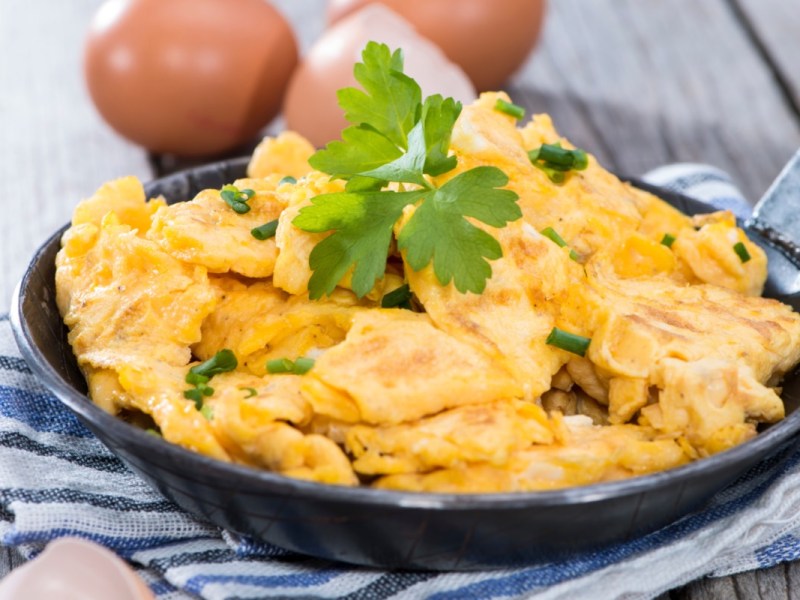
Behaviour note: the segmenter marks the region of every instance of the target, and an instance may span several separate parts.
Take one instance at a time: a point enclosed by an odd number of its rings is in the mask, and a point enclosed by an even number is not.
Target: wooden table
[[[750,200],[756,200],[800,144],[800,9],[793,0],[555,0],[551,4],[542,43],[507,88],[515,101],[536,112],[550,112],[560,130],[579,146],[590,149],[608,167],[620,173],[635,175],[667,162],[704,161],[727,170]],[[35,247],[58,226],[67,221],[75,203],[107,179],[131,173],[147,179],[177,164],[168,157],[153,157],[116,136],[97,116],[83,87],[80,68],[81,46],[88,20],[101,0],[63,0],[45,3],[22,0],[3,0],[0,4],[0,190],[3,214],[0,224],[0,312],[7,311],[10,293]],[[661,597],[687,599],[761,598],[771,600],[796,597],[800,588],[800,562],[729,577],[697,581]],[[275,0],[295,24],[304,48],[322,31],[323,0]],[[0,550],[0,574],[19,560],[12,552]]]

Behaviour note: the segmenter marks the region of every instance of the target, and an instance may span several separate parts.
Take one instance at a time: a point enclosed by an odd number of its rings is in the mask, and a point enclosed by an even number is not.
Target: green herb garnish
[[[293,372],[296,374],[301,375],[306,373],[312,369],[315,363],[314,359],[306,357],[298,357],[294,362],[294,367]]]
[[[669,248],[671,248],[676,239],[677,238],[673,235],[666,232],[660,242],[663,245]]]
[[[404,284],[384,295],[381,301],[381,308],[398,308],[411,309],[410,301],[412,294],[408,284]]]
[[[220,191],[220,195],[227,205],[239,214],[248,213],[251,207],[247,203],[255,194],[255,190],[249,189],[240,190],[235,186],[230,184],[222,187]]]
[[[745,263],[751,260],[751,256],[748,251],[743,242],[737,242],[733,247],[734,250],[739,257],[742,263]]]
[[[551,227],[547,227],[541,231],[542,236],[543,235],[555,243],[560,247],[566,247],[568,246],[565,240]],[[569,255],[570,259],[574,261],[578,262],[580,258],[576,251],[570,248]]]
[[[185,377],[185,381],[194,387],[183,392],[185,398],[194,401],[197,410],[202,410],[204,398],[213,395],[214,389],[207,384],[212,377],[220,373],[232,371],[238,366],[238,362],[233,352],[228,349],[223,349],[218,352],[210,359],[202,363],[191,368]]]
[[[580,149],[567,150],[561,147],[560,142],[554,144],[545,144],[528,152],[529,158],[532,164],[544,172],[552,182],[559,184],[564,182],[569,171],[586,169],[588,165],[588,156],[586,152]]]
[[[214,413],[213,408],[212,406],[208,405],[203,405],[200,410],[201,414],[208,420],[213,420]]]
[[[342,140],[332,142],[312,156],[309,162],[316,169],[347,181],[345,192],[319,195],[293,219],[294,226],[312,233],[333,232],[314,247],[308,262],[313,273],[309,282],[309,296],[314,300],[330,294],[352,267],[352,289],[359,298],[367,294],[384,274],[394,227],[408,204],[417,207],[397,237],[398,248],[405,252],[406,263],[417,272],[432,262],[435,275],[442,286],[453,282],[458,291],[481,293],[492,271],[489,261],[502,257],[502,248],[495,238],[467,220],[467,216],[493,227],[502,227],[522,216],[516,192],[500,189],[509,179],[499,168],[483,166],[461,173],[437,188],[429,179],[454,169],[457,157],[448,155],[451,133],[462,106],[454,100],[436,95],[422,99],[420,86],[403,72],[402,50],[391,51],[385,44],[369,42],[362,54],[362,62],[355,65],[354,76],[364,89],[339,89],[338,100],[352,126],[342,131]],[[418,189],[395,191],[383,189],[389,182],[418,185]]]
[[[204,384],[208,382],[211,377],[194,372],[190,370],[190,372],[186,375],[185,380],[188,383],[194,385]]]
[[[284,176],[278,183],[279,186],[285,183],[296,184],[297,182],[296,178],[292,176]]]
[[[190,376],[200,375],[209,378],[220,373],[232,371],[238,366],[238,362],[233,352],[227,348],[219,351],[210,359],[202,363],[191,368],[186,378],[187,383],[194,383],[190,380]]]
[[[193,388],[184,391],[183,394],[184,398],[194,401],[195,406],[198,410],[202,407],[203,403],[203,395],[201,390],[197,388]]]
[[[245,398],[255,397],[258,393],[256,389],[251,387],[246,387],[244,388],[239,388],[243,391],[244,391],[248,392]]]
[[[304,357],[300,357],[293,361],[287,358],[273,359],[268,361],[266,365],[267,372],[271,374],[279,374],[288,373],[302,375],[306,373],[313,367],[315,363],[314,359]]]
[[[266,240],[271,238],[275,236],[278,224],[278,219],[276,219],[258,227],[251,229],[251,235],[255,238],[259,240]]]
[[[554,327],[546,339],[546,344],[551,345],[583,357],[590,345],[591,339],[564,331]]]
[[[498,111],[511,116],[518,120],[524,119],[525,114],[525,109],[518,105],[506,101],[502,99],[497,99],[494,109]]]
[[[266,362],[266,371],[271,374],[290,373],[292,372],[294,365],[293,361],[292,361],[287,358],[282,358],[278,359],[272,359]]]

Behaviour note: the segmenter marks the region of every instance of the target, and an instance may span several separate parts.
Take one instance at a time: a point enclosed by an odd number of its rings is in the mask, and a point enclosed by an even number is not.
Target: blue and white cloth
[[[720,576],[800,558],[800,448],[761,463],[716,497],[708,507],[661,530],[637,540],[561,562],[514,570],[462,573],[390,572],[349,566],[302,556],[248,540],[200,523],[163,498],[117,460],[77,419],[38,383],[16,349],[7,316],[0,316],[0,541],[31,558],[51,540],[66,535],[82,536],[112,549],[134,566],[159,599],[168,600],[196,597],[211,599],[255,598],[354,599],[424,598],[456,600],[494,598],[596,598],[600,589],[604,598],[649,598],[705,575]],[[646,179],[744,215],[750,208],[724,173],[695,165],[675,165],[652,172]]]

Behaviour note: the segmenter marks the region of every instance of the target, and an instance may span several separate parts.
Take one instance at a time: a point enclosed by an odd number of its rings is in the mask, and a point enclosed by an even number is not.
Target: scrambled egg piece
[[[210,403],[213,417],[210,423],[223,445],[241,462],[298,478],[339,485],[356,485],[358,481],[349,460],[338,445],[326,437],[316,434],[305,434],[298,427],[309,423],[313,415],[312,407],[300,394],[300,377],[293,375],[279,375],[260,377],[240,372],[226,373],[214,378],[215,391]]]
[[[555,438],[552,425],[543,409],[534,403],[515,400],[509,400],[453,408],[412,423],[391,426],[375,427],[356,425],[346,432],[346,448],[355,458],[353,466],[357,472],[368,475],[425,472],[437,468],[448,468],[481,462],[502,466],[508,461],[510,452],[538,444],[551,444]]]
[[[106,214],[113,212],[121,224],[128,225],[142,237],[146,234],[150,226],[153,214],[158,210],[166,206],[166,202],[161,198],[156,199],[146,202],[144,188],[137,178],[128,176],[105,183],[89,198],[84,200],[77,205],[72,215],[72,225],[76,226],[90,223],[99,226]]]
[[[465,107],[454,129],[451,148],[459,158],[459,170],[485,164],[497,165],[511,178],[508,187],[518,193],[524,220],[538,231],[551,226],[582,259],[587,259],[595,252],[638,233],[658,244],[666,233],[676,237],[673,276],[680,283],[711,283],[752,295],[760,295],[766,276],[766,260],[763,251],[747,239],[729,212],[716,217],[688,217],[655,196],[621,181],[603,168],[590,155],[588,168],[572,173],[562,185],[554,185],[543,171],[532,165],[525,151],[547,143],[560,143],[565,148],[574,148],[567,140],[558,135],[548,115],[537,115],[520,130],[515,129],[513,118],[492,109],[498,98],[508,99],[505,94],[485,93],[473,105]],[[743,265],[731,247],[738,241],[743,242],[754,259]],[[656,263],[653,270],[664,271],[664,252],[644,253],[645,263],[651,259]],[[703,229],[695,235],[694,228],[701,225]]]
[[[97,368],[117,368],[133,356],[177,366],[186,365],[191,359],[190,345],[200,340],[201,324],[218,301],[203,267],[184,263],[163,252],[155,243],[137,236],[137,231],[119,223],[115,213],[108,213],[99,227],[89,223],[72,227],[64,236],[62,249],[57,256],[57,303],[70,330],[69,341],[81,365],[90,365]]]
[[[373,309],[356,315],[344,341],[323,353],[307,377],[312,386],[302,388],[317,412],[351,422],[362,420],[368,423],[394,424],[417,419],[456,406],[522,396],[522,390],[509,371],[478,349],[435,328],[428,316],[399,309]]]
[[[316,150],[311,143],[296,132],[287,131],[282,133],[275,138],[267,137],[256,147],[247,169],[248,178],[262,178],[272,175],[278,175],[282,178],[288,176],[298,179],[307,174],[311,169],[307,161]]]
[[[285,202],[272,185],[273,190],[255,189],[255,194],[247,203],[251,208],[249,212],[242,214],[235,213],[224,201],[217,190],[204,190],[189,202],[183,202],[160,208],[155,214],[147,235],[171,255],[185,262],[201,265],[213,273],[233,272],[247,277],[260,278],[272,275],[277,256],[277,247],[274,239],[260,240],[251,235],[251,230],[278,218],[285,207]]]
[[[345,275],[329,298],[309,300],[310,252],[328,233],[307,233],[293,226],[293,218],[318,195],[344,191],[343,182],[312,170],[307,161],[315,149],[291,131],[262,141],[237,188],[254,190],[247,213],[235,213],[214,189],[202,191],[193,200],[169,206],[161,198],[146,202],[141,184],[131,177],[109,182],[77,207],[57,258],[57,302],[93,400],[108,411],[146,414],[166,440],[211,457],[322,483],[420,491],[471,493],[546,490],[620,479],[671,468],[727,449],[756,435],[758,424],[780,420],[785,412],[776,385],[800,360],[800,316],[776,301],[760,298],[767,272],[765,253],[746,236],[728,211],[688,217],[654,196],[621,181],[589,157],[588,166],[557,185],[529,160],[528,151],[548,142],[572,148],[543,114],[518,129],[515,119],[493,108],[502,94],[488,93],[462,111],[452,133],[450,152],[458,161],[455,169],[431,180],[438,185],[475,166],[496,165],[510,177],[507,187],[518,194],[523,218],[497,230],[472,220],[498,240],[503,251],[482,294],[463,294],[439,283],[431,266],[415,272],[393,245],[384,278],[361,300],[351,291],[351,272]],[[235,354],[237,367],[201,380],[187,374],[225,349]],[[553,327],[591,339],[584,357],[546,343]],[[412,294],[404,308],[380,308],[383,295],[407,283]],[[250,229],[277,220],[275,238],[257,240]],[[394,228],[397,236],[416,208],[409,205]],[[555,243],[547,228],[561,235],[567,247]],[[734,249],[740,244],[751,258],[744,262]]]
[[[506,251],[503,257],[492,262],[492,276],[482,294],[462,294],[453,287],[440,285],[431,265],[418,272],[408,269],[407,274],[410,286],[437,327],[464,342],[474,345],[490,355],[497,365],[502,365],[512,373],[523,390],[523,397],[531,401],[549,389],[551,377],[566,361],[565,354],[552,346],[545,345],[545,341],[555,322],[552,310],[548,309],[549,303],[542,301],[543,294],[539,282],[547,279],[566,282],[570,279],[563,272],[578,266],[552,242],[533,232],[533,238],[520,224],[511,224],[500,236]],[[525,270],[519,268],[518,263],[526,260],[530,263]],[[539,298],[531,298],[532,290],[537,290]],[[549,268],[539,270],[540,265]]]
[[[500,466],[482,462],[418,473],[388,475],[379,479],[374,486],[385,489],[448,493],[488,493],[502,490],[518,492],[556,489],[613,480],[650,473],[679,466],[688,462],[689,458],[679,443],[670,439],[659,439],[652,429],[630,425],[594,426],[585,416],[567,417],[572,422],[568,426],[562,422],[562,438],[559,443],[533,446],[513,452],[506,463]]]
[[[343,341],[356,313],[366,309],[353,294],[343,290],[337,290],[332,297],[312,302],[306,296],[290,296],[265,280],[248,284],[232,278],[218,278],[210,280],[221,300],[203,324],[201,341],[193,346],[194,353],[203,360],[209,359],[221,348],[231,348],[242,365],[255,374],[264,375],[266,362],[273,358],[310,356],[314,357],[326,349]]]

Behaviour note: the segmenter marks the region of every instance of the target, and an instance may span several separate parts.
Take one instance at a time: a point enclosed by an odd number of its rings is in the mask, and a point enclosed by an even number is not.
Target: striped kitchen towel
[[[36,555],[49,540],[68,535],[86,537],[115,551],[136,568],[159,598],[336,598],[343,599],[426,598],[462,600],[472,598],[596,598],[600,589],[604,598],[649,598],[704,575],[723,575],[800,558],[800,450],[790,450],[757,466],[715,498],[708,507],[650,535],[597,552],[579,555],[565,561],[512,570],[462,573],[390,572],[349,566],[302,556],[240,537],[199,522],[163,498],[117,460],[79,421],[36,381],[15,346],[7,316],[0,316],[0,540],[28,557]],[[681,164],[654,172],[648,180],[684,192],[744,214],[749,207],[722,172]]]

